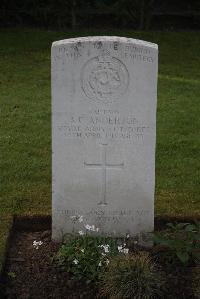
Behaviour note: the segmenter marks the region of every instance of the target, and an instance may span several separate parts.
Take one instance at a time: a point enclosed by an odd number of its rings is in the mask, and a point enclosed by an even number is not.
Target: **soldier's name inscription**
[[[75,115],[70,115],[66,116],[66,120],[64,124],[58,126],[58,129],[65,138],[74,138],[81,139],[79,138],[108,139],[128,139],[143,140],[145,133],[148,133],[148,126],[142,122],[139,121],[136,117],[132,115],[126,116],[121,116],[119,111],[106,110],[102,109],[90,110],[89,114]]]

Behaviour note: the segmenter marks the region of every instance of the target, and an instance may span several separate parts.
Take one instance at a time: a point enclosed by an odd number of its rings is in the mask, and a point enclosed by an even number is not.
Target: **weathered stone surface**
[[[155,154],[156,128],[157,70],[157,60],[158,52],[157,45],[143,41],[120,37],[82,37],[54,42],[52,46],[52,112],[53,190],[53,207],[52,211],[53,221],[53,240],[60,240],[63,234],[81,230],[86,224],[98,226],[100,234],[114,234],[120,236],[127,234],[134,235],[143,232],[153,231],[154,213]],[[80,222],[72,216],[83,216],[83,222]]]

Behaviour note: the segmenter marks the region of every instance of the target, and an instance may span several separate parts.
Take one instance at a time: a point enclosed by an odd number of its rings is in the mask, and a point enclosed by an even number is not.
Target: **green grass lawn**
[[[179,215],[186,216],[200,215],[199,195],[200,191],[200,161],[199,157],[200,137],[200,32],[183,32],[179,33],[165,32],[151,32],[143,33],[128,31],[104,31],[56,32],[25,29],[23,30],[0,30],[0,113],[1,117],[0,128],[0,176],[1,180],[0,205],[0,256],[3,257],[4,247],[13,214],[24,215],[32,215],[37,214],[42,215],[51,213],[51,109],[50,86],[50,49],[52,41],[76,36],[99,35],[116,35],[137,38],[158,43],[159,47],[159,72],[158,95],[157,132],[156,174],[156,196],[155,207],[156,215]]]

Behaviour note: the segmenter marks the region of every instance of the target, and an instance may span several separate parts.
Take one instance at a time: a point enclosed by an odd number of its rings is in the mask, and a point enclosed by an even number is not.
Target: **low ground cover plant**
[[[128,254],[129,250],[127,246],[126,238],[118,240],[114,238],[108,237],[103,237],[98,234],[100,228],[93,226],[95,225],[84,224],[84,220],[82,216],[78,215],[79,216],[73,216],[71,217],[74,224],[77,222],[82,223],[83,227],[83,230],[79,230],[78,234],[69,235],[65,235],[64,240],[64,244],[60,248],[56,257],[57,262],[59,266],[68,272],[73,274],[77,278],[85,281],[88,283],[98,281],[99,273],[104,271],[110,262],[110,259],[114,256],[118,254]]]
[[[187,223],[177,223],[179,224],[168,223],[167,226],[168,228],[164,231],[154,234],[154,240],[157,245],[160,245],[165,247],[164,255],[169,261],[175,263],[178,259],[184,266],[191,262],[196,262],[200,261],[200,223],[193,224]]]
[[[116,254],[116,243],[114,239],[108,238],[96,237],[87,235],[85,236],[80,236],[76,238],[73,238],[66,243],[68,244],[63,244],[60,249],[58,253],[57,258],[58,263],[62,268],[68,272],[73,274],[77,278],[82,280],[86,280],[87,283],[96,281],[98,278],[100,270],[101,271],[108,265],[112,256]]]

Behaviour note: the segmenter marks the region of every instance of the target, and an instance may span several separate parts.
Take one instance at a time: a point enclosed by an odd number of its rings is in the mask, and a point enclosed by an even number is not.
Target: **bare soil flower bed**
[[[29,232],[16,232],[13,237],[11,246],[8,255],[2,285],[3,283],[2,293],[0,298],[25,299],[32,298],[36,299],[53,298],[89,298],[95,298],[95,289],[89,286],[73,280],[73,277],[69,274],[60,270],[53,261],[53,258],[57,251],[60,245],[51,241],[51,231]],[[43,242],[38,249],[32,243],[39,240]]]

